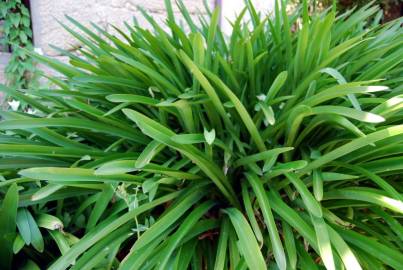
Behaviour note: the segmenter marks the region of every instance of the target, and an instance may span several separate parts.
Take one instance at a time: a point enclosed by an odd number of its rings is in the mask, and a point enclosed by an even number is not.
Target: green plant
[[[14,87],[21,88],[19,87],[27,88],[33,76],[35,69],[32,58],[28,55],[26,50],[32,50],[32,31],[30,27],[30,15],[28,10],[22,2],[21,0],[5,0],[0,3],[0,19],[4,19],[3,32],[4,37],[3,41],[5,45],[10,47],[12,52],[11,57],[5,71],[9,84]]]
[[[1,112],[0,165],[3,180],[0,185],[3,196],[0,217],[0,250],[2,269],[9,268],[13,252],[19,260],[14,260],[14,267],[24,260],[51,269],[321,269],[403,269],[402,200],[403,140],[402,35],[401,20],[382,25],[371,19],[379,7],[367,5],[353,13],[335,14],[330,11],[309,16],[307,2],[291,16],[277,6],[273,18],[262,18],[250,2],[233,24],[233,33],[227,39],[218,27],[219,11],[209,12],[209,18],[194,22],[181,1],[177,1],[190,33],[184,33],[174,16],[170,2],[165,0],[168,12],[167,31],[144,11],[144,15],[153,27],[153,32],[127,23],[127,32],[116,29],[121,38],[104,31],[94,24],[95,32],[68,18],[83,34],[65,28],[84,44],[80,57],[64,51],[70,58],[70,65],[38,55],[34,57],[61,73],[65,77],[49,79],[57,86],[53,89],[29,89],[26,93],[2,86],[1,90],[37,109],[36,116],[13,112]],[[243,23],[241,17],[250,14],[250,24]]]

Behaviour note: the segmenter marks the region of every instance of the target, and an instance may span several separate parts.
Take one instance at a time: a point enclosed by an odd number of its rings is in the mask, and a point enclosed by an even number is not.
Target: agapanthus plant
[[[380,25],[382,14],[371,3],[358,10],[337,14],[332,10],[309,14],[307,0],[292,14],[287,14],[284,0],[271,15],[260,14],[249,1],[233,23],[232,35],[226,36],[219,28],[219,10],[207,10],[208,18],[193,19],[182,2],[177,1],[183,19],[175,17],[170,1],[166,1],[168,15],[164,25],[143,12],[153,29],[146,29],[134,23],[111,34],[94,24],[88,28],[69,17],[76,30],[65,28],[83,44],[78,55],[58,49],[71,60],[66,64],[38,55],[34,57],[59,72],[61,76],[50,77],[51,89],[13,89],[1,86],[2,91],[28,104],[37,114],[2,111],[0,125],[0,164],[1,182],[0,243],[1,269],[17,268],[22,264],[51,269],[281,269],[403,269],[402,188],[403,154],[403,38],[402,19]]]

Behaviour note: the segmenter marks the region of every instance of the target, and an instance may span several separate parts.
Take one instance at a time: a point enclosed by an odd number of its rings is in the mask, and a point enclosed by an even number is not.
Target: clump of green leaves
[[[50,78],[56,87],[50,89],[16,90],[2,86],[1,90],[27,103],[38,112],[35,116],[14,112],[1,112],[0,134],[2,209],[0,215],[2,269],[10,268],[14,254],[13,268],[30,258],[28,263],[51,269],[284,269],[403,269],[402,201],[403,141],[402,35],[401,20],[379,25],[374,17],[379,7],[368,5],[354,12],[336,14],[331,10],[309,15],[307,1],[290,17],[277,3],[273,17],[262,17],[250,2],[233,23],[233,33],[227,38],[219,29],[219,10],[207,11],[209,19],[192,20],[182,1],[177,1],[190,33],[184,32],[173,12],[170,1],[166,1],[168,16],[165,27],[144,12],[153,29],[127,24],[127,32],[116,28],[116,35],[105,32],[94,24],[92,30],[69,18],[82,35],[65,26],[83,45],[81,57],[65,52],[70,58],[70,65],[38,55],[34,56],[64,75]],[[248,13],[250,22],[241,20]]]
[[[12,54],[9,62],[6,67],[5,71],[8,82],[11,86],[18,88],[27,88],[33,76],[35,69],[32,58],[28,55],[26,50],[32,50],[32,34],[30,16],[29,12],[21,0],[5,0],[0,3],[0,19],[4,20],[3,31],[4,38],[2,40],[4,46],[10,46]]]

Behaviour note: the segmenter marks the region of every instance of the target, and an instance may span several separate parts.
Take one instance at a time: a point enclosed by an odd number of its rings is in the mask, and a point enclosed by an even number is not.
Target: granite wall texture
[[[46,55],[57,56],[57,52],[50,47],[49,43],[64,49],[71,50],[79,46],[79,42],[74,39],[68,32],[63,29],[59,22],[69,24],[64,15],[66,14],[86,25],[92,22],[109,31],[113,30],[110,24],[123,28],[124,22],[130,22],[134,16],[138,19],[139,23],[144,26],[148,25],[146,21],[140,14],[139,7],[145,9],[147,13],[162,23],[166,15],[164,4],[164,0],[61,0],[31,0],[31,7],[33,20],[34,40],[35,47],[40,48]],[[204,12],[203,0],[182,0],[192,15],[196,16]],[[175,7],[174,11],[179,17],[179,10]],[[213,4],[214,0],[208,0],[209,4]]]
[[[131,22],[135,16],[141,26],[148,27],[149,25],[140,12],[140,8],[144,9],[147,13],[163,25],[166,15],[164,0],[63,0],[31,0],[31,8],[33,25],[34,41],[34,46],[39,49],[45,55],[53,57],[64,62],[68,59],[61,56],[56,50],[52,49],[50,45],[56,46],[66,50],[73,51],[80,46],[80,42],[78,41],[59,24],[61,23],[72,26],[66,18],[65,14],[87,26],[93,23],[110,32],[114,32],[112,25],[125,30],[124,23]],[[203,0],[183,0],[192,17],[196,17],[204,14],[204,9]],[[53,71],[41,65],[38,67],[48,74],[53,74]],[[175,15],[180,16],[179,10],[172,0]],[[210,6],[214,6],[214,0],[206,0]]]
[[[8,53],[4,53],[0,52],[0,84],[4,84],[6,81],[5,82],[5,77],[4,70],[7,64],[9,58],[9,54]],[[0,96],[1,98],[1,94],[0,92]]]
[[[66,61],[66,57],[61,57],[57,51],[51,48],[50,44],[66,50],[73,51],[79,47],[80,43],[62,27],[60,23],[70,25],[65,15],[68,15],[87,26],[92,22],[110,32],[115,31],[110,25],[114,25],[120,28],[124,29],[124,22],[129,22],[135,17],[142,26],[147,27],[148,24],[141,14],[139,7],[143,8],[146,12],[158,21],[163,25],[166,15],[164,0],[30,0],[33,26],[34,42],[34,46],[38,49],[45,55],[56,58],[62,61]],[[225,31],[225,24],[226,18],[231,19],[234,14],[242,10],[243,0],[221,0],[224,9],[223,14],[223,26]],[[182,0],[187,7],[191,15],[195,18],[205,13],[203,0]],[[260,11],[266,12],[272,8],[274,0],[252,0]],[[5,57],[0,56],[0,83],[4,83],[4,69],[6,62]],[[221,2],[218,0],[206,0],[209,6],[213,7],[216,2]],[[173,4],[175,14],[178,18],[181,16],[179,11],[175,4]],[[47,73],[51,72],[50,70],[40,66]]]
[[[147,27],[148,24],[139,11],[139,7],[143,8],[147,13],[162,24],[166,17],[166,13],[164,5],[164,0],[30,0],[34,39],[34,46],[38,49],[45,55],[50,56],[62,61],[66,61],[66,57],[61,57],[58,52],[50,47],[51,44],[66,50],[73,51],[81,44],[59,24],[62,23],[68,25],[70,24],[64,15],[67,15],[88,26],[90,22],[94,23],[110,32],[114,31],[111,25],[123,28],[125,22],[131,22],[134,16],[142,26]],[[204,14],[204,10],[203,0],[183,0],[192,17],[196,17]],[[7,63],[8,55],[0,53],[0,83],[5,83],[4,69]],[[47,67],[38,66],[47,73],[52,73]],[[178,8],[174,4],[174,11],[177,16],[180,16]],[[215,0],[206,0],[210,6],[214,5]]]

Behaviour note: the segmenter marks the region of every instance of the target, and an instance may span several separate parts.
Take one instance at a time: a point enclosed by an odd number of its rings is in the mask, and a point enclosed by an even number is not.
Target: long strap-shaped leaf
[[[219,86],[219,87],[230,100],[234,105],[234,106],[251,136],[253,141],[257,146],[260,151],[265,151],[266,149],[265,145],[261,136],[253,121],[248,112],[236,95],[234,94],[232,90],[227,87],[216,75],[211,72],[207,70],[203,69],[203,71],[213,82]]]
[[[19,171],[19,174],[26,177],[38,180],[47,180],[51,182],[59,182],[63,181],[70,182],[70,181],[77,182],[79,181],[84,182],[102,182],[107,181],[120,182],[125,181],[133,183],[140,183],[143,179],[138,176],[126,174],[102,175],[96,175],[94,170],[90,169],[76,168],[69,168],[47,167],[40,167],[38,168],[31,168]]]
[[[45,127],[61,127],[66,128],[68,127],[86,129],[91,129],[100,132],[120,137],[128,138],[137,142],[146,144],[147,140],[136,131],[125,130],[105,124],[99,122],[95,122],[90,120],[70,117],[64,118],[36,118],[16,120],[8,120],[0,122],[0,130],[20,129],[24,130],[29,129]]]
[[[183,192],[174,192],[162,197],[155,200],[149,203],[142,205],[123,215],[118,218],[112,217],[101,223],[88,233],[78,242],[67,251],[66,254],[57,259],[48,269],[53,270],[67,269],[72,262],[79,256],[89,248],[109,234],[118,228],[122,226],[137,216],[147,211],[147,210],[155,208],[157,206],[172,200],[179,196]]]
[[[337,165],[340,165],[347,168],[360,173],[367,178],[371,180],[388,193],[389,196],[397,200],[403,201],[403,196],[391,185],[385,180],[376,174],[360,166],[345,163],[341,162],[333,162]]]
[[[355,139],[348,143],[324,155],[310,163],[306,167],[301,170],[302,173],[306,173],[312,170],[320,167],[338,158],[348,154],[356,150],[378,141],[394,136],[398,135],[403,134],[403,125],[397,125],[378,131],[374,132],[370,134],[365,137]]]
[[[363,201],[372,203],[389,209],[398,213],[403,214],[403,201],[394,199],[391,198],[378,193],[380,191],[375,189],[371,192],[371,190],[363,188],[345,188],[343,189],[333,190],[325,193],[323,200],[341,199],[345,199]]]
[[[286,258],[282,243],[280,239],[279,235],[269,202],[268,197],[265,191],[261,180],[255,175],[251,173],[247,173],[246,177],[249,183],[252,187],[255,193],[260,207],[262,211],[267,228],[269,232],[271,242],[272,242],[273,251],[275,259],[280,270],[286,270]]]
[[[201,189],[199,184],[198,186],[194,186],[174,205],[164,215],[143,234],[137,240],[131,249],[130,252],[123,261],[119,269],[122,270],[131,270],[130,257],[135,256],[138,251],[139,253],[141,249],[153,241],[167,230],[180,218],[196,203],[205,195],[205,190]]]
[[[189,214],[186,218],[182,223],[178,229],[169,239],[167,245],[164,249],[160,257],[161,261],[157,268],[163,270],[167,268],[168,261],[175,249],[179,244],[182,239],[188,234],[191,229],[196,223],[215,203],[211,201],[207,201],[199,206]]]
[[[360,234],[351,230],[337,229],[338,233],[347,241],[379,259],[384,263],[390,266],[395,269],[403,269],[403,258],[401,254],[398,250],[393,249],[380,243],[375,240],[368,237]]]
[[[227,115],[223,105],[219,97],[214,89],[210,83],[200,70],[192,60],[182,51],[180,51],[179,54],[181,58],[184,63],[200,83],[203,88],[206,92],[218,113],[223,119],[223,120],[227,127],[228,128],[232,127],[232,123]]]
[[[56,132],[45,127],[38,128],[30,128],[25,130],[40,137],[54,144],[65,147],[72,148],[83,148],[88,149],[93,148],[86,145],[88,144],[83,144],[68,138]],[[33,119],[18,113],[6,111],[0,111],[0,116],[7,120],[22,120],[26,119],[28,120]]]
[[[249,269],[260,270],[266,270],[267,268],[264,259],[252,230],[246,219],[243,215],[238,209],[234,208],[230,208],[223,211],[229,216],[229,217],[238,237],[239,241],[238,247],[246,262],[249,268]]]
[[[2,202],[0,210],[0,267],[3,269],[11,269],[13,243],[16,233],[16,223],[18,203],[19,199],[18,192],[18,188],[17,184],[12,184],[9,188]]]
[[[363,84],[366,82],[353,82],[345,84],[335,86],[326,89],[313,96],[308,98],[300,103],[309,106],[314,106],[336,98],[341,97],[348,95],[359,94],[371,93],[375,92],[386,91],[389,89],[383,86],[362,86],[359,84]]]
[[[326,223],[323,218],[324,217],[317,217],[313,215],[311,217],[314,228],[315,229],[318,246],[319,252],[321,256],[323,262],[327,270],[334,270],[335,266],[329,234]]]
[[[288,205],[283,201],[278,193],[272,189],[268,192],[268,197],[274,211],[289,224],[300,234],[301,234],[308,243],[316,250],[318,250],[316,240],[315,233],[310,224],[306,223],[304,219],[300,215],[300,214]]]
[[[113,185],[105,185],[104,189],[100,193],[99,199],[96,202],[94,206],[88,219],[86,230],[87,232],[93,228],[97,224],[103,213],[106,210],[109,203],[111,201],[114,194],[115,190]]]
[[[362,269],[356,257],[350,248],[345,242],[341,236],[331,227],[328,224],[327,228],[331,241],[337,251],[343,262],[347,270],[360,270]]]
[[[293,147],[278,147],[280,148],[276,148],[262,152],[241,158],[235,161],[233,166],[236,168],[237,167],[259,161],[264,160],[268,160],[271,158],[275,158],[280,154],[289,151],[293,150]]]
[[[114,161],[108,162],[102,165],[95,171],[95,175],[109,175],[124,174],[129,172],[138,171],[149,172],[161,174],[181,179],[195,180],[203,178],[201,176],[186,172],[165,167],[165,166],[154,164],[149,164],[140,169],[135,168],[136,160],[116,160]]]
[[[191,160],[213,181],[228,200],[234,205],[238,205],[238,203],[234,192],[226,177],[217,165],[206,157],[204,153],[203,153],[193,146],[189,145],[182,145],[170,139],[176,134],[166,127],[140,113],[129,109],[124,109],[123,112],[132,120],[136,123],[143,133],[157,141],[177,150],[183,154]]]
[[[294,173],[285,173],[285,175],[295,187],[300,194],[304,203],[306,206],[308,211],[315,216],[319,218],[322,217],[322,210],[320,205],[316,200],[312,194],[310,192],[303,181]]]
[[[78,158],[82,157],[86,155],[90,155],[92,157],[101,157],[106,155],[105,152],[87,149],[75,148],[60,147],[52,146],[47,146],[28,144],[0,144],[0,154],[4,155],[17,156],[22,156],[26,157],[31,156],[36,157],[40,156],[63,157],[71,157]]]
[[[226,261],[229,259],[226,257],[227,251],[229,234],[229,230],[230,226],[228,218],[224,218],[221,224],[221,227],[220,234],[217,246],[217,251],[215,261],[214,270],[224,270],[226,266]]]

